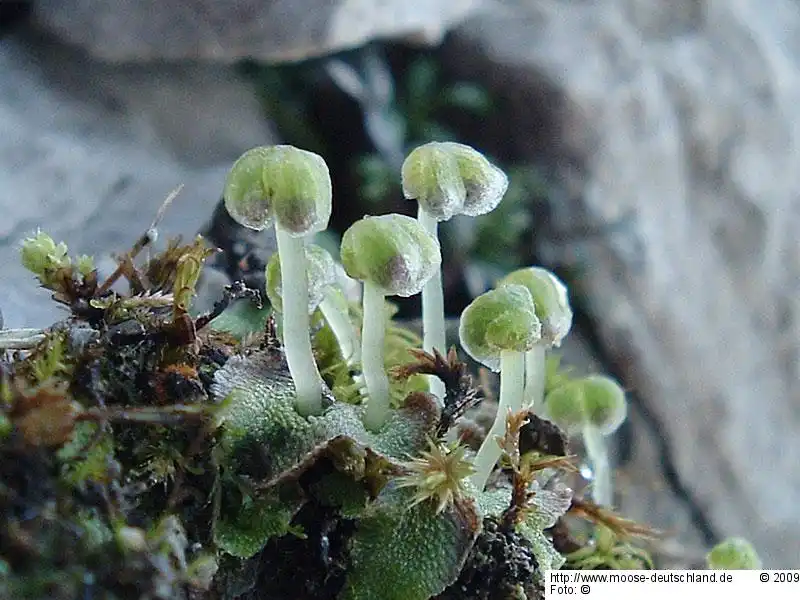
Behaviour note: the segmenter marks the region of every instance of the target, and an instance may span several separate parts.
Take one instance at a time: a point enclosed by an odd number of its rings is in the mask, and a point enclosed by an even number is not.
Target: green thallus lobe
[[[508,186],[507,177],[500,169],[493,165],[481,154],[469,146],[450,142],[432,142],[414,149],[406,159],[402,167],[402,181],[405,198],[418,201],[418,221],[433,237],[438,239],[438,222],[449,220],[457,214],[476,216],[490,212],[499,204]],[[445,355],[446,349],[444,306],[441,273],[438,269],[422,289],[423,335],[423,347],[428,353],[436,349]],[[444,385],[436,377],[430,377],[431,390],[439,397],[444,397]]]
[[[376,217],[366,217],[353,224],[343,235],[341,246],[341,261],[348,275],[363,282],[362,369],[367,388],[368,398],[365,425],[373,431],[378,430],[387,419],[389,407],[389,382],[385,370],[383,355],[385,331],[385,295],[396,295],[406,297],[416,294],[439,267],[442,260],[438,242],[423,229],[415,219],[401,215],[392,214]]]
[[[308,311],[308,287],[304,237],[323,230],[327,227],[332,205],[332,186],[327,166],[322,158],[316,154],[285,145],[255,148],[245,153],[233,166],[228,176],[224,192],[225,205],[232,218],[245,227],[261,231],[274,222],[281,267],[284,305],[283,318],[284,346],[288,365],[296,389],[298,410],[303,416],[322,413],[321,393],[322,381],[313,356],[310,339],[310,321]]]

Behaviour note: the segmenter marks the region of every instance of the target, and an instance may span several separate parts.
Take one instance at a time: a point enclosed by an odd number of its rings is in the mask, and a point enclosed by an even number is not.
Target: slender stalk
[[[423,349],[431,354],[435,347],[443,356],[447,354],[442,277],[440,268],[428,281],[423,288],[422,293],[423,339]],[[428,233],[438,240],[438,221],[420,206],[418,212],[418,221]],[[445,387],[442,381],[433,375],[428,377],[430,392],[443,400],[445,393]]]
[[[601,433],[597,427],[590,425],[585,425],[582,430],[582,434],[587,456],[590,462],[594,478],[592,489],[592,495],[596,504],[603,506],[611,506],[613,499],[613,493],[610,464],[606,444]]]
[[[475,472],[471,477],[471,481],[477,489],[483,490],[490,475],[502,452],[496,438],[505,435],[506,418],[509,411],[516,412],[522,408],[525,365],[524,353],[504,350],[501,353],[501,381],[499,401],[497,412],[494,422],[479,450],[474,460]]]
[[[322,391],[321,378],[314,359],[310,338],[310,320],[308,312],[308,286],[304,243],[302,237],[293,237],[276,224],[276,237],[281,266],[283,301],[283,338],[287,362],[296,390],[296,406],[299,413],[305,416],[320,414],[322,410],[321,395]]]
[[[524,407],[532,409],[541,406],[544,400],[546,380],[546,350],[544,344],[538,344],[532,349],[525,353],[525,374]]]
[[[353,326],[348,314],[343,311],[334,299],[329,295],[336,292],[328,292],[320,304],[319,307],[334,334],[340,347],[342,354],[348,365],[352,365],[356,363],[360,360],[359,350]]]
[[[378,431],[384,423],[388,414],[390,402],[389,387],[389,382],[384,363],[385,317],[385,305],[383,289],[368,280],[363,285],[362,370],[366,383],[368,398],[365,419],[365,425],[369,430]]]

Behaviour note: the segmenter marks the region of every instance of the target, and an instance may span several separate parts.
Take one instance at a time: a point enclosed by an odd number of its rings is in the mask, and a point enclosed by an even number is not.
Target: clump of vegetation
[[[650,556],[637,540],[655,533],[612,512],[608,467],[596,438],[612,431],[624,417],[624,394],[605,379],[576,379],[562,369],[545,373],[542,352],[565,336],[571,318],[562,284],[541,269],[508,281],[474,301],[461,317],[462,344],[468,353],[502,375],[500,401],[489,433],[466,418],[482,397],[455,348],[423,350],[417,337],[393,321],[385,296],[418,294],[437,271],[442,255],[434,233],[414,219],[397,215],[364,218],[344,235],[341,253],[346,273],[364,282],[362,304],[350,306],[330,294],[338,266],[302,239],[326,226],[331,204],[330,180],[322,158],[288,146],[253,149],[234,165],[225,188],[226,205],[235,219],[252,228],[277,227],[280,255],[267,267],[267,290],[254,290],[239,282],[229,286],[209,314],[190,310],[203,262],[214,252],[199,238],[187,244],[177,239],[146,261],[138,255],[154,241],[157,221],[143,234],[109,278],[100,282],[90,257],[71,258],[67,247],[40,232],[22,244],[23,263],[70,313],[65,320],[38,332],[5,330],[0,340],[0,595],[15,598],[147,598],[391,600],[541,598],[544,571],[561,568],[653,568]],[[573,491],[576,459],[558,422],[594,438],[586,445],[604,491],[592,501]],[[461,173],[466,192],[485,186],[501,189],[495,167]],[[741,544],[712,552],[710,565],[743,565]],[[555,423],[536,415],[544,389]],[[274,306],[261,306],[264,291]],[[424,152],[416,166],[426,169]]]

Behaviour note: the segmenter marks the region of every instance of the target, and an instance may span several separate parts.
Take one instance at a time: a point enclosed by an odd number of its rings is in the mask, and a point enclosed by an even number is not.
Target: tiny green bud
[[[609,435],[615,432],[624,421],[627,415],[627,404],[624,391],[616,381],[608,377],[597,375],[592,375],[576,382],[581,384],[587,420],[589,424],[597,428],[603,436]]]
[[[742,570],[761,569],[762,565],[761,561],[754,547],[745,539],[733,537],[729,538],[715,546],[707,555],[706,560],[709,569],[720,570]]]
[[[567,431],[574,432],[580,430],[588,421],[583,391],[583,386],[580,380],[575,380],[558,387],[548,393],[545,399],[545,411],[549,419]]]
[[[514,284],[524,285],[530,292],[533,297],[536,308],[536,313],[542,324],[542,338],[547,345],[558,346],[571,328],[573,315],[568,299],[566,286],[554,275],[545,269],[538,267],[528,267],[512,272],[501,280],[499,285]]]
[[[523,286],[511,284],[487,292],[475,299],[462,313],[460,322],[459,335],[463,348],[472,358],[497,372],[500,368],[500,355],[503,350],[526,352],[535,346],[541,339],[541,324],[536,314],[534,301],[528,289]]]
[[[71,263],[67,253],[67,246],[63,243],[56,244],[50,236],[38,230],[35,237],[24,239],[21,250],[22,265],[41,279],[46,278],[46,272],[64,267],[68,267]]]
[[[332,187],[327,165],[319,155],[287,145],[252,148],[235,162],[228,176],[224,192],[225,206],[232,218],[245,227],[257,230],[265,229],[275,219],[280,227],[296,237],[324,230],[327,226],[332,207]]]
[[[441,263],[441,254],[438,242],[413,218],[395,214],[373,217],[366,217],[354,223],[343,235],[341,246],[341,260],[346,272],[350,277],[375,284],[387,295],[396,295],[406,297],[419,293],[423,286],[437,271]]]
[[[90,256],[84,255],[80,255],[76,261],[76,265],[79,273],[85,278],[89,276],[96,269],[93,258]]]
[[[324,249],[317,245],[310,244],[305,246],[306,268],[308,283],[308,312],[312,313],[324,299],[328,288],[337,284],[337,271],[336,264],[331,255]],[[270,259],[265,270],[266,284],[266,292],[272,306],[277,312],[282,312],[282,284],[280,260],[279,252],[275,252]]]
[[[508,179],[500,169],[490,163],[481,153],[466,145],[450,142],[432,142],[414,149],[406,159],[402,168],[402,179],[405,198],[417,200],[423,209],[439,221],[445,221],[457,214],[476,216],[490,212],[499,204],[508,186]]]

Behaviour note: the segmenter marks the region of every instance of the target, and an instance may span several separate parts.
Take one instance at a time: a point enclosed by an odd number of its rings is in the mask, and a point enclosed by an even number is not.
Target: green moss
[[[299,508],[299,502],[290,502],[288,498],[282,497],[276,491],[259,497],[245,496],[238,507],[227,506],[222,518],[215,525],[214,541],[221,550],[239,558],[250,558],[260,551],[271,538],[283,536],[290,531],[292,518]]]
[[[64,334],[59,332],[48,335],[45,339],[36,349],[28,362],[33,385],[46,383],[57,376],[68,376],[69,368],[66,354],[67,350]]]
[[[633,544],[629,539],[625,539],[618,535],[608,527],[603,525],[598,525],[594,530],[593,541],[582,548],[567,555],[564,568],[575,570],[596,570],[600,569],[629,570],[648,570],[654,568],[653,560],[646,550]]]
[[[106,482],[110,480],[109,468],[113,465],[114,456],[113,438],[109,435],[103,434],[97,437],[98,427],[95,423],[87,422],[77,423],[73,432],[72,439],[58,451],[57,456],[62,465],[62,479],[73,486],[79,486],[91,481],[100,482]]]

